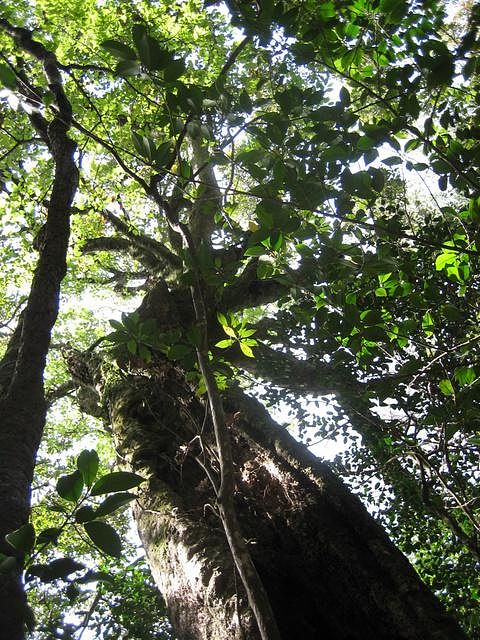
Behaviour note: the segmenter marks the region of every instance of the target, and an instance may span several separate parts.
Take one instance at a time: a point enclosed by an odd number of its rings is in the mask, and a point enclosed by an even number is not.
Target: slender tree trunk
[[[352,640],[368,638],[378,640],[452,640],[466,638],[372,517],[327,467],[271,420],[261,405],[239,391],[229,391],[223,399],[233,442],[236,478],[235,504],[243,533],[273,608],[283,638]],[[172,624],[181,640],[224,640],[239,639],[256,640],[259,636],[233,563],[216,509],[212,482],[216,481],[218,469],[210,420],[205,407],[172,363],[159,359],[147,372],[126,377],[114,377],[105,383],[104,393],[118,452],[125,466],[147,475],[150,481],[135,506],[135,517],[154,577],[166,600]]]
[[[41,62],[57,111],[56,115],[50,122],[34,110],[30,118],[32,126],[46,144],[54,162],[53,185],[51,189],[43,240],[38,247],[40,253],[26,306],[0,365],[0,552],[11,557],[9,569],[0,572],[0,640],[23,640],[26,628],[32,622],[20,577],[23,558],[5,541],[5,535],[27,524],[30,511],[31,486],[37,451],[43,434],[47,408],[44,396],[43,378],[52,330],[58,314],[60,286],[67,270],[66,259],[69,239],[71,206],[78,186],[78,172],[75,162],[76,143],[68,136],[71,119],[71,107],[63,89],[62,80],[55,55],[44,47],[42,43],[33,39],[30,31],[13,27],[5,18],[0,18],[0,28],[10,36],[19,49]],[[26,97],[25,85],[19,82],[19,92]]]

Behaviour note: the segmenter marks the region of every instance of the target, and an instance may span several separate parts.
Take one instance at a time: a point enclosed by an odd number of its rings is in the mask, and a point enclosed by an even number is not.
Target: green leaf
[[[109,514],[132,501],[136,497],[135,494],[127,492],[122,492],[107,496],[103,502],[98,507],[95,512],[95,517],[99,518]]]
[[[9,89],[14,89],[16,86],[16,75],[10,67],[5,64],[0,64],[0,83],[4,86]]]
[[[77,459],[77,469],[81,472],[84,482],[87,487],[90,487],[93,483],[97,474],[99,465],[99,458],[97,452],[94,450],[83,450],[79,455]]]
[[[342,174],[341,179],[343,188],[349,193],[364,198],[368,198],[372,196],[371,185],[371,175],[366,171],[360,171],[352,174],[348,168]]]
[[[37,539],[37,546],[41,546],[45,545],[50,544],[56,545],[58,543],[58,539],[63,529],[56,527],[48,527],[43,530],[38,534]]]
[[[229,323],[225,315],[219,312],[217,314],[217,318],[219,322],[222,326],[228,326],[229,324]]]
[[[131,60],[122,60],[117,63],[115,70],[116,75],[123,77],[136,76],[141,74],[141,69],[140,65],[137,61]]]
[[[129,339],[127,343],[127,348],[128,352],[134,355],[137,353],[137,344],[136,340],[132,339]]]
[[[398,24],[406,14],[408,10],[408,5],[406,0],[381,0],[380,5],[380,11],[385,14],[386,14],[385,18],[387,23]]]
[[[164,77],[165,81],[170,82],[174,82],[185,73],[186,69],[185,63],[183,59],[176,59],[171,62],[167,66],[164,71]]]
[[[47,583],[60,579],[65,579],[71,574],[84,569],[85,565],[67,557],[52,560],[49,564],[39,564],[33,565],[29,568],[28,573],[30,575],[39,577],[42,582]]]
[[[372,309],[369,309],[364,311],[360,314],[360,318],[365,325],[374,325],[382,322],[383,320],[381,311],[376,310]]]
[[[153,141],[150,137],[144,136],[134,131],[132,131],[131,135],[134,146],[138,153],[143,157],[150,161],[153,161],[155,157],[156,151],[155,145]]]
[[[426,330],[430,330],[435,324],[434,318],[433,318],[432,314],[428,311],[423,315],[422,320],[422,328]]]
[[[159,168],[163,168],[171,162],[172,156],[173,151],[170,142],[164,142],[158,146],[154,154],[153,159],[155,166]]]
[[[5,535],[5,538],[9,545],[22,553],[26,554],[31,552],[35,545],[35,529],[31,523],[27,523],[16,530]]]
[[[118,534],[113,527],[106,523],[95,520],[84,524],[85,531],[92,541],[100,550],[109,555],[115,557],[120,558],[122,554],[122,546],[120,538]]]
[[[132,27],[132,38],[135,45],[138,51],[143,45],[142,41],[148,34],[147,29],[145,25],[140,23],[135,23]]]
[[[454,389],[452,384],[450,380],[448,379],[444,379],[439,382],[438,386],[443,395],[448,396],[454,395]]]
[[[299,64],[304,64],[309,62],[315,58],[316,52],[314,47],[309,43],[303,43],[299,42],[292,45],[290,49]]]
[[[239,344],[240,348],[244,355],[250,358],[254,358],[254,354],[250,346],[249,346],[244,342],[242,340]]]
[[[92,520],[96,517],[95,513],[95,509],[90,505],[86,505],[81,507],[76,511],[75,516],[75,521],[79,523],[83,523]]]
[[[139,343],[141,344],[138,344],[138,353],[141,359],[146,363],[147,363],[151,362],[152,358],[152,353],[148,347],[143,344]]]
[[[145,25],[137,24],[132,27],[132,36],[141,61],[144,66],[151,71],[164,69],[172,61],[172,55],[168,50],[164,48],[158,40],[148,34]]]
[[[347,88],[344,86],[341,88],[339,92],[339,99],[341,103],[347,106],[351,104],[351,98],[350,93]],[[321,5],[325,7],[325,4]]]
[[[255,334],[257,330],[255,329],[241,329],[239,332],[239,336],[243,338],[246,338],[251,336]]]
[[[84,482],[83,477],[80,471],[76,469],[73,473],[62,476],[58,479],[56,486],[57,493],[64,499],[73,502],[77,502],[81,495],[84,487]]]
[[[383,171],[379,169],[374,167],[369,167],[368,172],[371,177],[371,182],[373,189],[379,193],[384,189],[385,183],[385,175]]]
[[[181,360],[186,356],[192,353],[192,349],[191,345],[179,343],[171,346],[168,351],[167,357],[172,360]]]
[[[262,246],[256,246],[248,247],[244,253],[244,256],[250,256],[255,257],[266,254],[267,252],[266,248]]]
[[[146,480],[137,474],[131,472],[121,471],[113,472],[100,477],[93,486],[91,493],[93,495],[98,495],[123,491],[136,487]]]
[[[455,264],[456,260],[456,255],[452,252],[447,251],[442,253],[436,258],[435,265],[436,270],[439,271],[443,269],[447,266]]]
[[[132,332],[136,331],[139,324],[140,320],[138,312],[135,311],[129,314],[122,312],[122,321],[125,326]]]
[[[109,321],[110,326],[116,330],[120,331],[124,331],[125,329],[124,325],[120,322],[116,320],[112,319]]]
[[[356,145],[358,149],[362,151],[366,151],[371,149],[376,146],[376,141],[371,138],[367,136],[361,136],[358,140]]]
[[[240,94],[239,99],[239,103],[241,108],[244,112],[251,113],[253,108],[253,105],[251,100],[246,90],[244,89],[243,89]]]
[[[455,379],[461,386],[465,386],[470,384],[474,382],[477,378],[475,370],[473,367],[464,366],[455,369],[454,374]]]
[[[274,97],[276,101],[280,106],[284,114],[288,114],[293,110],[301,106],[303,101],[303,96],[301,91],[296,87],[291,87],[285,90],[275,93]]]
[[[391,156],[384,159],[382,159],[382,163],[388,166],[392,166],[399,165],[403,163],[403,161],[400,157],[396,156]]]
[[[236,338],[237,336],[236,332],[235,331],[232,327],[228,326],[222,326],[223,329],[225,333],[233,338]]]
[[[351,39],[356,38],[359,33],[361,29],[360,26],[357,25],[353,23],[348,23],[345,27],[345,35],[349,38]]]
[[[362,333],[367,340],[373,342],[384,341],[386,338],[386,334],[383,328],[376,325],[365,327]]]
[[[135,51],[130,47],[121,42],[111,39],[109,39],[102,42],[100,46],[117,58],[121,60],[130,61],[136,60],[137,58]]]
[[[427,69],[427,84],[429,88],[434,88],[442,85],[449,86],[452,82],[455,70],[455,62],[454,58],[444,43],[439,41],[432,40],[422,47],[422,51],[427,55],[416,59]]]
[[[181,160],[179,164],[180,171],[180,175],[184,178],[189,179],[192,173],[192,169],[190,163],[184,160]]]
[[[407,152],[417,149],[421,144],[420,140],[415,138],[410,140],[406,143],[404,147],[404,151]]]
[[[216,347],[223,349],[230,347],[235,341],[231,339],[226,339],[220,341],[215,344]]]
[[[331,0],[326,2],[322,2],[317,5],[317,14],[321,19],[326,20],[332,18],[336,16],[336,12],[334,4]]]

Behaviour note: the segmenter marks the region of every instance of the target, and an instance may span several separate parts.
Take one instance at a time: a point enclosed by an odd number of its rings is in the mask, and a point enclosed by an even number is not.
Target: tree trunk
[[[5,540],[5,535],[27,524],[30,511],[31,486],[37,451],[41,440],[45,423],[47,406],[44,396],[44,373],[52,330],[58,314],[61,283],[66,273],[66,257],[69,239],[71,206],[78,186],[78,172],[75,162],[76,144],[68,135],[71,118],[71,106],[63,90],[61,77],[54,54],[48,51],[40,42],[33,40],[30,31],[13,27],[6,19],[0,17],[0,28],[10,35],[20,50],[29,53],[42,64],[51,92],[55,99],[56,115],[50,122],[35,111],[31,118],[31,124],[47,145],[54,162],[54,173],[42,243],[37,248],[40,254],[33,277],[28,300],[0,364],[0,553],[10,557],[7,571],[4,566],[0,572],[0,640],[24,640],[26,628],[32,627],[32,614],[28,607],[21,580],[23,554],[16,551]]]
[[[236,482],[235,501],[242,532],[267,591],[283,638],[352,640],[368,638],[378,640],[452,640],[466,638],[372,517],[328,468],[273,421],[256,401],[237,390],[225,393],[224,400],[234,451]],[[172,625],[181,640],[223,640],[240,639],[255,640],[259,637],[231,557],[216,509],[212,483],[216,482],[218,467],[208,411],[173,363],[159,359],[147,370],[125,377],[114,376],[104,383],[104,399],[109,410],[113,434],[119,456],[127,468],[142,472],[150,481],[135,505],[135,517],[154,577],[166,601]]]

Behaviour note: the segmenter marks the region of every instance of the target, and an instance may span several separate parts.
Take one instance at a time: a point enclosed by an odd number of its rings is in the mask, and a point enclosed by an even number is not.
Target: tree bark
[[[39,112],[30,118],[33,126],[39,130],[51,153],[55,167],[42,245],[38,247],[40,254],[33,278],[28,300],[4,357],[0,362],[0,553],[17,558],[7,571],[0,572],[0,640],[22,640],[27,626],[32,622],[20,578],[23,558],[6,542],[5,535],[19,528],[28,521],[30,510],[30,493],[36,456],[45,423],[47,405],[45,400],[43,378],[52,329],[58,315],[60,286],[66,272],[66,256],[69,242],[71,205],[78,185],[78,172],[75,161],[76,144],[68,135],[71,118],[71,107],[63,89],[62,81],[55,55],[46,49],[43,44],[34,40],[30,31],[13,27],[7,20],[0,18],[0,28],[10,35],[18,47],[42,63],[49,88],[54,97],[57,115],[49,122]]]
[[[360,503],[323,463],[272,421],[261,405],[237,389],[224,394],[224,405],[232,438],[235,467],[235,504],[242,532],[269,597],[283,638],[354,640],[368,638],[391,640],[454,640],[466,637],[384,533]],[[181,640],[257,639],[259,635],[234,567],[216,507],[212,484],[218,480],[218,464],[210,418],[204,404],[196,396],[180,370],[166,360],[156,359],[149,369],[126,377],[113,374],[104,383],[104,400],[108,408],[116,447],[124,466],[148,476],[148,482],[133,510],[154,578],[165,598],[173,627]]]

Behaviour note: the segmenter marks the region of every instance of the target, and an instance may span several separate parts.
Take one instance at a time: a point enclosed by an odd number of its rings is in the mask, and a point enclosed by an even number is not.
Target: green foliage
[[[117,557],[121,557],[122,549],[121,540],[113,527],[106,523],[96,520],[92,520],[84,523],[85,531],[97,548],[110,556]]]
[[[124,348],[130,355],[137,355],[147,363],[151,361],[152,357],[152,348],[159,347],[161,343],[159,341],[160,336],[156,321],[154,319],[145,321],[141,321],[137,313],[129,314],[122,314],[122,322],[114,320],[110,320],[110,325],[116,330],[108,335],[107,339],[119,347]]]
[[[74,503],[74,507],[68,507],[61,502],[56,505],[56,510],[64,516],[58,527],[48,527],[40,531],[37,537],[34,525],[29,522],[17,530],[7,534],[6,539],[12,548],[24,558],[24,563],[26,580],[30,581],[36,578],[44,584],[67,579],[72,586],[76,583],[70,579],[70,575],[85,569],[85,565],[69,557],[51,558],[52,548],[59,548],[60,538],[79,525],[97,549],[109,556],[122,558],[122,541],[114,527],[99,519],[111,514],[135,499],[135,494],[123,491],[135,487],[145,481],[140,475],[120,471],[101,475],[93,485],[99,466],[99,458],[96,450],[83,450],[76,459],[77,471],[58,477],[56,488],[58,496],[67,503]],[[95,496],[109,494],[99,505],[85,503]],[[4,571],[9,569],[9,558],[5,555],[0,566]],[[81,585],[92,572],[88,572],[76,579]],[[39,563],[38,558],[45,555],[49,557],[49,562]]]
[[[20,528],[6,535],[5,538],[12,547],[18,551],[25,554],[31,552],[35,544],[35,531],[33,527],[30,523],[28,523]]]
[[[247,328],[247,319],[238,320],[230,313],[228,320],[223,313],[218,313],[217,318],[223,330],[229,337],[216,343],[215,346],[221,349],[225,349],[237,344],[244,355],[250,358],[254,358],[254,354],[252,347],[258,344],[257,340],[250,337],[256,333],[256,329]]]
[[[136,487],[145,480],[142,477],[134,473],[128,472],[113,472],[103,476],[97,480],[92,488],[91,493],[93,496],[123,491]]]
[[[94,450],[83,450],[77,458],[77,467],[81,474],[84,482],[87,487],[90,487],[93,483],[98,472],[99,464],[99,460],[97,452]]]
[[[480,213],[480,158],[478,110],[478,6],[464,24],[447,24],[444,3],[384,0],[377,2],[228,2],[229,16],[212,4],[205,9],[200,2],[110,3],[43,1],[6,3],[6,16],[20,26],[38,25],[38,37],[52,48],[63,65],[81,159],[81,181],[73,218],[73,239],[63,291],[64,301],[49,360],[46,384],[54,390],[68,379],[56,345],[71,342],[85,350],[104,335],[111,309],[102,315],[84,307],[137,307],[139,295],[154,299],[156,282],[164,279],[175,302],[193,282],[192,260],[154,204],[154,196],[177,206],[178,220],[197,232],[197,265],[206,292],[211,350],[219,386],[236,377],[245,385],[253,368],[263,379],[265,400],[273,405],[284,399],[310,439],[341,437],[349,446],[336,466],[375,509],[422,574],[452,610],[456,610],[473,637],[478,634],[478,587],[468,549],[478,522],[478,448],[480,440],[478,304],[478,224]],[[47,459],[69,449],[81,437],[87,439],[73,469],[63,469],[55,480],[59,498],[40,520],[8,534],[12,551],[26,555],[29,584],[65,581],[77,588],[95,575],[74,559],[66,531],[72,526],[86,558],[88,544],[116,558],[122,554],[116,529],[101,519],[116,517],[142,479],[134,474],[101,470],[96,452],[99,424],[54,407],[38,470],[38,480],[52,484]],[[25,298],[37,255],[31,245],[45,219],[53,165],[32,124],[17,84],[16,70],[30,80],[40,112],[52,116],[51,95],[39,67],[2,33],[0,140],[0,208],[2,219],[0,294],[2,345],[6,343]],[[163,356],[175,361],[198,384],[194,358],[200,335],[181,307],[176,318],[148,317],[134,311],[109,322],[113,331],[104,336],[124,374],[158,367]],[[123,606],[128,584],[115,574],[99,587],[117,595],[116,628],[127,628],[132,607]],[[261,347],[298,358],[299,370],[290,374],[279,365],[257,359]],[[306,395],[337,397],[323,413],[309,416],[297,398]],[[129,573],[138,601],[150,607],[152,593],[143,591],[142,570]],[[220,194],[205,193],[205,165],[214,167]],[[61,620],[61,603],[80,598],[73,590],[60,596],[51,619]],[[224,66],[244,33],[250,37],[228,68]],[[319,371],[301,378],[303,359]],[[211,221],[207,204],[222,200]],[[11,553],[0,565],[8,570],[16,560]],[[202,163],[195,157],[193,140],[202,147]],[[138,626],[131,637],[149,637]]]

